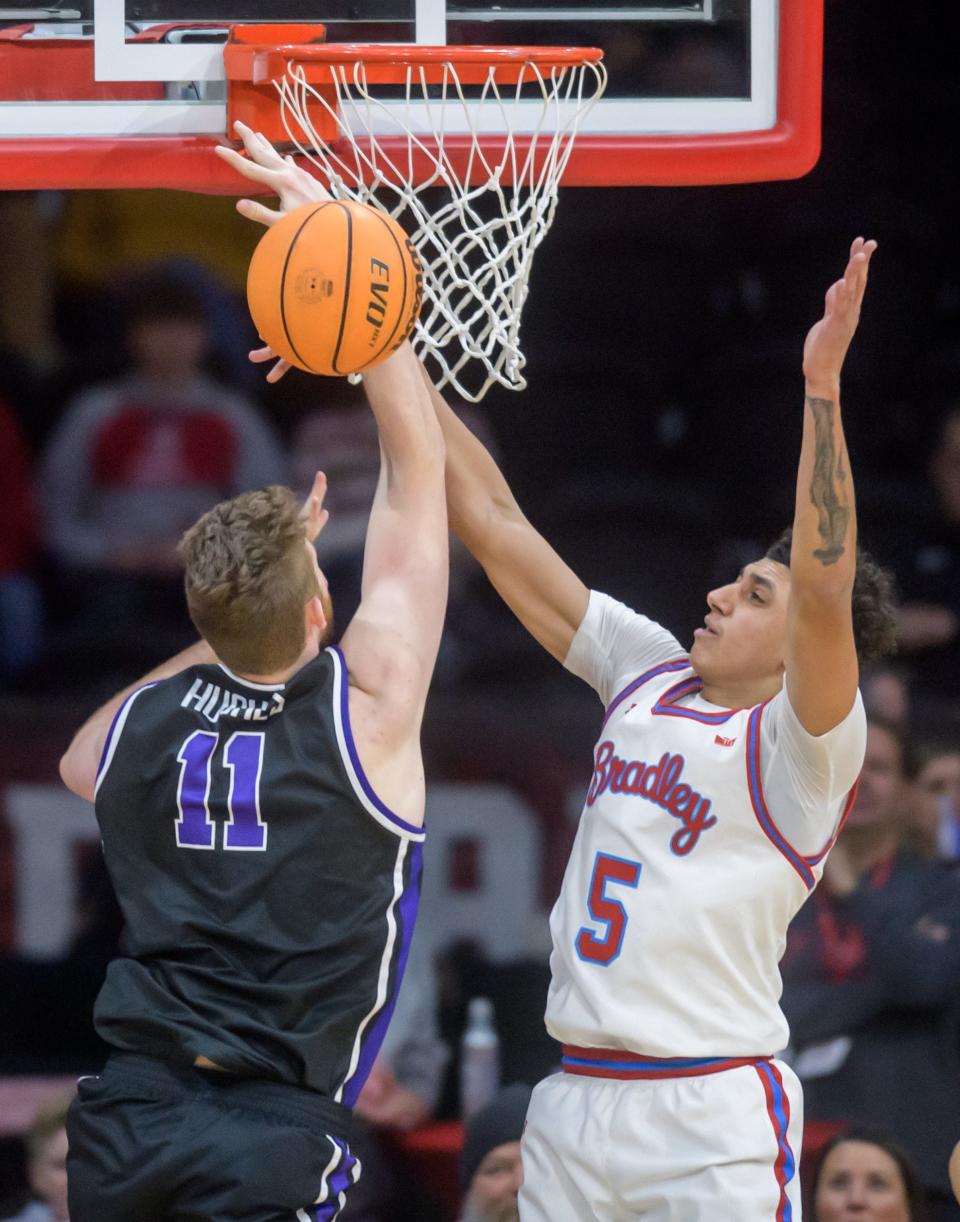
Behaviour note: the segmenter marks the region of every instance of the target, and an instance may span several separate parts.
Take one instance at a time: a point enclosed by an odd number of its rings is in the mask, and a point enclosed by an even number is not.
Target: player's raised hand
[[[848,263],[842,278],[830,286],[826,294],[824,316],[811,329],[806,339],[803,355],[803,372],[809,387],[815,392],[825,391],[828,398],[839,377],[846,353],[857,327],[866,286],[870,260],[877,247],[876,241],[858,237],[852,242]]]
[[[323,508],[323,503],[327,489],[327,482],[325,473],[317,471],[311,490],[304,503],[300,516],[304,524],[305,536],[310,543],[314,542],[329,519],[329,511]]]
[[[237,120],[233,128],[244,145],[244,154],[226,145],[217,146],[215,152],[241,175],[272,190],[279,197],[280,209],[272,209],[252,199],[243,198],[237,201],[237,210],[247,218],[269,227],[288,212],[307,203],[328,200],[332,198],[325,186],[311,174],[297,166],[292,157],[281,156],[267,138]],[[268,383],[278,382],[291,367],[287,361],[278,359],[270,347],[264,347],[249,353],[249,359],[255,363],[275,362],[265,377]]]
[[[217,146],[214,152],[243,176],[272,190],[279,197],[280,207],[277,211],[250,199],[239,199],[237,209],[243,215],[268,227],[286,213],[306,203],[328,200],[332,198],[326,187],[315,177],[298,166],[291,156],[282,156],[262,134],[254,131],[240,121],[235,121],[234,128],[244,147],[244,154],[226,145]]]
[[[265,379],[269,383],[274,383],[280,380],[291,367],[290,363],[282,358],[278,358],[271,346],[267,345],[261,348],[252,350],[248,354],[248,359],[254,363],[263,363],[271,361],[276,362],[268,372]]]

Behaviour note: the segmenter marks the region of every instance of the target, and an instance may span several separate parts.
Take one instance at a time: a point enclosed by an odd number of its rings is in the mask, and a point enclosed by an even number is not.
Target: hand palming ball
[[[417,254],[403,230],[391,217],[361,203],[327,200],[300,206],[269,227],[255,250],[248,270],[247,295],[250,312],[259,335],[277,355],[309,373],[339,376],[359,372],[381,362],[411,334],[422,302],[422,272]]]

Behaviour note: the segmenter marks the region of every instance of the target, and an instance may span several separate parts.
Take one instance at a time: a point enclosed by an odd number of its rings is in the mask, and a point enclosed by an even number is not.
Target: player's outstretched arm
[[[440,642],[447,601],[449,545],[444,480],[444,440],[412,349],[405,342],[397,352],[364,374],[364,388],[379,428],[381,468],[365,542],[360,604],[340,643],[349,671],[351,723],[363,765],[380,797],[405,820],[419,825],[423,816],[423,783],[419,739],[420,726]]]
[[[590,591],[523,514],[493,457],[447,404],[423,368],[422,373],[444,435],[446,446],[446,493],[451,528],[481,564],[494,587],[534,638],[562,663],[587,610]]]
[[[826,293],[824,315],[808,333],[804,348],[805,405],[791,554],[791,589],[788,610],[786,681],[790,702],[806,731],[817,736],[830,730],[846,716],[854,702],[859,676],[853,629],[852,594],[856,570],[857,531],[853,482],[840,412],[840,375],[845,356],[858,324],[870,260],[877,244],[857,237],[852,244],[845,273]]]
[[[207,643],[202,639],[161,664],[114,696],[93,713],[75,734],[67,750],[61,758],[59,768],[61,778],[69,790],[89,801],[94,800],[97,775],[106,738],[114,718],[128,697],[135,691],[148,684],[172,677],[191,666],[216,662],[216,657]]]
[[[555,657],[563,662],[587,608],[590,592],[523,515],[492,457],[447,405],[424,371],[423,375],[443,431],[446,447],[446,486],[451,527],[481,563],[495,587],[526,628]],[[244,216],[268,226],[289,210],[308,202],[330,197],[324,186],[313,176],[279,154],[265,138],[238,122],[235,129],[244,146],[244,155],[224,146],[216,152],[246,178],[277,193],[281,207],[277,212],[254,200],[240,200],[237,206]],[[290,368],[267,347],[250,354],[256,362],[274,362],[266,379],[276,381]]]

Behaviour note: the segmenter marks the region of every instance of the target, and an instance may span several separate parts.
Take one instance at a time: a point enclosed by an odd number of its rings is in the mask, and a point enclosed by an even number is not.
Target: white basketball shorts
[[[734,1060],[724,1059],[657,1061],[627,1053],[564,1047],[564,1071],[542,1081],[533,1092],[522,1144],[524,1182],[519,1198],[521,1222],[775,1222],[802,1222],[798,1162],[802,1136],[802,1091],[790,1067],[774,1059]]]

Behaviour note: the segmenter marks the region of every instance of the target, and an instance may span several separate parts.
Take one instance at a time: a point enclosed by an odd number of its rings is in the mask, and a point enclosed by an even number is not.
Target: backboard
[[[539,0],[231,0],[65,0],[53,7],[0,8],[0,188],[168,187],[239,194],[243,185],[209,150],[226,131],[226,88],[223,51],[229,27],[237,23],[324,22],[327,42],[588,46],[602,48],[609,81],[605,96],[584,119],[563,179],[563,185],[673,184],[748,181],[799,176],[813,166],[819,153],[823,0],[584,0],[566,4]]]

